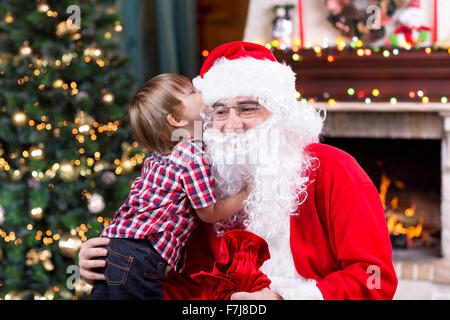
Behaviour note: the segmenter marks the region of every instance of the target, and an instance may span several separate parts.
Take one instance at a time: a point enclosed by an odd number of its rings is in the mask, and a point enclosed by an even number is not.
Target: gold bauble
[[[114,103],[115,98],[114,94],[105,91],[102,95],[102,99],[105,104],[112,105],[110,104]]]
[[[75,293],[77,296],[81,296],[85,294],[88,295],[89,295],[92,289],[92,286],[88,284],[84,281],[81,279],[79,279],[75,281],[74,285]]]
[[[50,271],[49,272],[54,270],[54,266],[51,260],[46,260],[42,262],[43,266],[46,271]]]
[[[44,3],[40,3],[37,7],[37,11],[40,12],[45,13],[49,11],[50,9],[48,5],[49,4]]]
[[[87,135],[89,134],[94,122],[95,122],[95,119],[84,111],[79,111],[76,116],[75,121],[76,125],[78,126],[78,130],[80,134]]]
[[[24,298],[28,293],[27,291],[20,292],[13,290],[9,292],[5,295],[5,300],[23,300]]]
[[[63,235],[59,241],[59,247],[63,256],[69,258],[74,258],[77,252],[80,248],[82,244],[82,240],[77,236],[73,236],[68,234],[64,235]]]
[[[67,21],[63,21],[59,23],[56,28],[56,34],[58,37],[62,37],[71,30],[68,28]]]
[[[134,169],[134,168],[130,160],[128,159],[123,159],[121,162],[120,166],[122,167],[124,173],[129,173],[133,171]]]
[[[39,145],[41,146],[33,146],[29,148],[29,152],[30,158],[36,160],[40,160],[44,159],[44,154],[43,145]]]
[[[22,56],[30,56],[32,53],[32,48],[30,47],[28,42],[24,42],[24,44],[20,47],[19,48],[19,54]]]
[[[30,211],[29,215],[33,220],[38,221],[42,220],[43,216],[44,216],[44,212],[42,208],[38,207],[36,208],[32,208]]]
[[[10,23],[14,22],[14,18],[10,12],[7,12],[7,13],[4,18],[5,23],[11,24]]]
[[[58,79],[54,81],[52,85],[53,85],[53,88],[57,89],[62,87],[64,85],[64,81],[62,79]]]
[[[53,300],[55,296],[55,290],[54,292],[53,288],[49,288],[44,294],[44,298],[47,300]]]
[[[16,126],[23,126],[27,124],[28,117],[27,116],[25,112],[21,111],[15,111],[12,115],[11,119]]]
[[[74,181],[77,177],[77,173],[74,167],[71,163],[67,162],[62,162],[59,167],[59,170],[60,176],[63,181],[68,182]]]
[[[94,193],[89,197],[87,205],[89,211],[94,214],[97,214],[101,212],[105,209],[105,202],[103,196],[97,193]]]

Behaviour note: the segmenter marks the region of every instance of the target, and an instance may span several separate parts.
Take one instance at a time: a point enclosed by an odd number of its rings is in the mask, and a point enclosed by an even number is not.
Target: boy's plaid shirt
[[[213,187],[214,183],[209,165],[205,161],[203,154],[205,147],[202,141],[187,140],[178,144],[171,154],[165,156],[155,152],[147,158],[144,163],[141,176],[137,178],[132,185],[130,193],[124,203],[115,214],[112,222],[104,229],[102,236],[112,238],[128,238],[139,239],[148,238],[154,247],[173,269],[178,270],[177,264],[181,256],[182,249],[196,226],[199,219],[193,209],[204,208],[214,204],[216,200]]]

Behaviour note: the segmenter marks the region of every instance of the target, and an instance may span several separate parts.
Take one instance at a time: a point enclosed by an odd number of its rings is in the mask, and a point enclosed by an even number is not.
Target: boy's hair
[[[183,102],[177,97],[182,94],[185,94],[187,88],[192,87],[192,82],[187,78],[176,74],[164,73],[153,78],[140,88],[133,98],[129,107],[129,113],[130,123],[134,136],[140,144],[149,150],[158,152],[162,154],[167,154],[171,152],[173,146],[179,141],[172,141],[172,134],[174,127],[169,124],[167,120],[167,115],[170,114],[177,117],[181,117],[182,113]]]

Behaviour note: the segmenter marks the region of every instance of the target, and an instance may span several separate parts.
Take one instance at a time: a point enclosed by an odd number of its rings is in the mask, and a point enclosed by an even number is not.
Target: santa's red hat
[[[222,99],[227,99],[242,96],[256,97],[263,101],[274,101],[274,99],[295,99],[296,95],[295,82],[296,78],[295,74],[290,67],[283,63],[278,62],[271,51],[264,46],[253,43],[237,41],[224,44],[213,50],[204,62],[199,76],[193,79],[193,83],[196,88],[201,91],[205,103],[209,106]],[[276,112],[274,105],[269,103],[266,107],[272,112]]]

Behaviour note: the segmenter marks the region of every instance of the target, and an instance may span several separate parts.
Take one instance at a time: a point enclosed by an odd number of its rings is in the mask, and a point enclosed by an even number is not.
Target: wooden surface
[[[313,106],[317,109],[321,109],[323,108],[330,112],[415,112],[448,114],[450,111],[450,103],[444,104],[437,102],[424,104],[420,102],[413,103],[409,102],[401,102],[396,104],[392,104],[388,102],[376,102],[368,104],[361,102],[344,102],[339,101],[334,105],[322,102],[313,103]]]
[[[330,98],[340,101],[355,101],[364,102],[364,98],[359,98],[355,95],[350,97],[347,93],[347,88],[354,88],[356,92],[361,91],[366,93],[365,97],[370,97],[373,102],[389,101],[390,97],[396,97],[399,102],[413,102],[421,101],[421,97],[410,98],[408,92],[422,90],[427,97],[433,102],[439,102],[442,96],[450,97],[450,55],[447,50],[434,51],[428,56],[422,49],[418,50],[414,49],[410,51],[399,49],[399,55],[393,55],[391,48],[389,58],[385,58],[382,53],[383,49],[377,53],[373,52],[370,56],[358,56],[355,49],[340,52],[335,49],[322,49],[321,57],[317,57],[313,49],[299,50],[300,61],[293,61],[292,56],[294,52],[289,50],[281,51],[276,49],[274,53],[279,61],[283,61],[292,66],[297,75],[297,88],[305,98],[313,98],[317,101],[326,101]],[[373,89],[377,89],[381,92],[377,98],[371,95]],[[335,61],[331,63],[326,60],[329,55],[335,56]]]
[[[225,1],[221,0],[197,0],[197,10],[198,32],[200,50],[211,50],[224,43],[234,41],[239,41],[243,38],[249,1],[250,0],[229,0]]]

